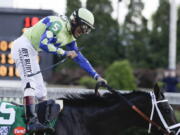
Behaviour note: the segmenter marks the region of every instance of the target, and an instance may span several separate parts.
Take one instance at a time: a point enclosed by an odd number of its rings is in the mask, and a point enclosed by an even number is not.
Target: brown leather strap
[[[170,133],[169,133],[158,124],[155,122],[149,119],[149,117],[139,109],[134,105],[133,104],[132,109],[137,112],[141,117],[142,115],[142,119],[143,118],[150,123],[156,127],[157,127],[157,129],[161,131],[166,135],[170,135]]]
[[[26,96],[26,98],[25,96],[23,100],[24,104],[24,105],[28,105],[35,104],[35,97],[33,96]]]

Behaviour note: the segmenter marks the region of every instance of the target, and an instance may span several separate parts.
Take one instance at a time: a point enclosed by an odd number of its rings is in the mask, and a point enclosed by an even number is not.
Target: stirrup
[[[44,125],[38,122],[39,123],[35,123],[33,124],[27,125],[27,131],[29,134],[36,133],[43,133],[41,132],[53,133],[54,131],[54,129],[50,127]]]

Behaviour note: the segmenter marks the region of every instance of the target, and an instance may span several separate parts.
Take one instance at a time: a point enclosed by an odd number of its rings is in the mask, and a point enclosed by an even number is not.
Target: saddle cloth
[[[0,135],[28,135],[26,132],[26,121],[25,117],[24,108],[22,105],[16,105],[12,103],[6,102],[0,102]],[[47,125],[51,127],[54,127],[55,123],[59,113],[63,106],[62,101],[51,100],[47,100],[36,105],[36,111],[38,115],[38,118],[40,122]],[[60,105],[61,103],[61,107]]]

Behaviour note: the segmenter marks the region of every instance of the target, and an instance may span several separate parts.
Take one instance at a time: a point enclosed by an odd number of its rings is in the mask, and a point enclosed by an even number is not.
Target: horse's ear
[[[156,100],[161,100],[165,98],[163,93],[160,88],[158,84],[156,83],[154,86],[154,91],[156,98]]]

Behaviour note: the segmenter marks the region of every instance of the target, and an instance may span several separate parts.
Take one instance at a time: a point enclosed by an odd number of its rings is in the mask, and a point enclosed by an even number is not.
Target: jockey
[[[98,81],[106,83],[108,82],[100,76],[94,69],[89,62],[83,55],[78,48],[76,41],[78,37],[84,34],[89,34],[92,29],[94,29],[94,17],[92,13],[88,10],[84,8],[79,9],[74,11],[68,20],[65,16],[48,16],[42,19],[36,24],[32,27],[26,29],[22,36],[15,40],[12,47],[11,53],[16,64],[16,67],[20,73],[20,77],[22,81],[22,86],[24,90],[24,103],[25,111],[27,122],[27,129],[29,132],[44,131],[53,130],[48,127],[40,123],[37,117],[35,110],[35,97],[40,101],[46,100],[47,96],[47,91],[43,82],[43,78],[41,73],[30,77],[27,75],[40,71],[40,67],[37,59],[39,51],[45,51],[57,55],[71,58],[75,62],[80,65],[80,67],[86,71],[91,76]],[[66,50],[62,49],[66,46]]]

